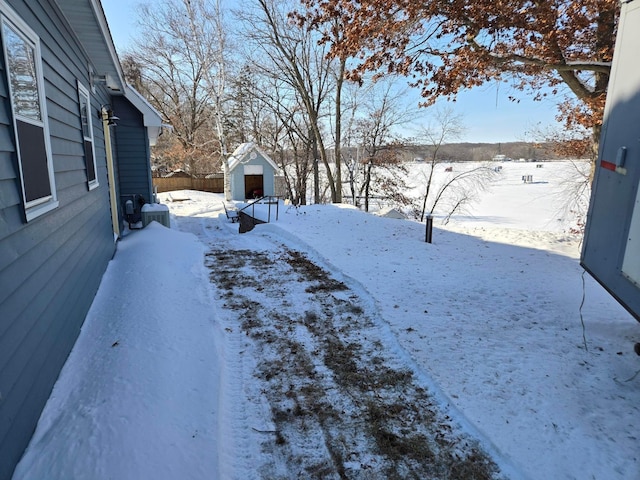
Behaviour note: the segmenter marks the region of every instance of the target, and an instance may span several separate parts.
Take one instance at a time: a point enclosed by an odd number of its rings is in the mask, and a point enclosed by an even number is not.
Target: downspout
[[[111,145],[111,139],[109,123],[109,111],[104,107],[102,107],[101,111],[105,145],[107,170],[108,178],[111,213],[112,224],[114,235],[114,243],[120,236],[120,231],[116,198],[115,179],[113,156]]]

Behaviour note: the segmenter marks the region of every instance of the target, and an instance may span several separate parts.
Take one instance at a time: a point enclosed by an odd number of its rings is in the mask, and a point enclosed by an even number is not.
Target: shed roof
[[[278,165],[259,147],[253,142],[248,142],[239,145],[232,154],[229,159],[229,172],[233,171],[238,165],[248,163],[252,160],[251,156],[251,152],[255,152],[260,155],[272,166],[274,170],[278,171]]]

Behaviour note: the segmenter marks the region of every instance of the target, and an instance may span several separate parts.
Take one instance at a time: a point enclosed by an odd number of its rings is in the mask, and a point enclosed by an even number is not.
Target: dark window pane
[[[84,143],[85,156],[88,182],[92,182],[96,180],[96,176],[92,146],[92,142],[89,140],[85,140]]]
[[[29,202],[51,196],[51,190],[47,160],[45,143],[44,130],[42,127],[18,120],[16,120],[16,124],[19,142],[20,156],[22,167],[26,201]]]

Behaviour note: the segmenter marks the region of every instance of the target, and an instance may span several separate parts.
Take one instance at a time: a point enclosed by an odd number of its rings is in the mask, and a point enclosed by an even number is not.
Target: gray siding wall
[[[640,185],[640,150],[637,139],[640,122],[640,94],[619,102],[611,111],[602,135],[599,159],[615,163],[619,147],[627,146],[626,164],[626,175],[603,169],[598,162],[593,186],[587,224],[584,237],[581,264],[593,276],[626,308],[640,321],[640,288],[623,274],[623,260],[629,244],[631,220],[635,208],[639,208],[635,203]],[[639,255],[640,251],[632,254]]]
[[[110,216],[104,142],[101,122],[94,116],[94,139],[99,187],[88,191],[78,104],[77,79],[89,87],[88,62],[56,7],[46,0],[8,0],[15,11],[40,37],[56,188],[59,208],[26,223],[24,217],[7,84],[4,57],[0,62],[0,479],[9,478],[32,434],[42,409],[78,334],[107,264],[115,250]],[[110,101],[106,91],[100,89],[91,99],[92,113]]]
[[[143,116],[125,97],[115,97],[112,104],[115,115],[119,117],[116,127],[112,127],[112,134],[115,139],[115,147],[117,151],[117,162],[121,201],[125,196],[136,195],[141,195],[148,204],[152,199],[152,185],[150,165],[150,150],[147,131],[143,124]],[[120,204],[122,209],[122,200]]]
[[[623,3],[618,31],[620,36],[617,40],[600,143],[599,160],[596,169],[582,251],[582,265],[640,322],[640,286],[624,274],[624,255],[639,255],[636,232],[630,231],[632,215],[640,215],[640,206],[636,205],[640,183],[640,146],[638,142],[640,127],[640,79],[637,68],[637,51],[640,44],[640,32],[637,27],[640,17],[640,6],[638,2]],[[615,164],[620,147],[626,147],[625,175],[602,168],[602,161]]]

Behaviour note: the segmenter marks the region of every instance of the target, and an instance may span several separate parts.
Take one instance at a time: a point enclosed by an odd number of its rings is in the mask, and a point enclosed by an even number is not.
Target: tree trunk
[[[223,184],[224,190],[225,201],[232,201],[231,188],[231,184],[229,168],[229,162],[228,158],[224,155],[222,162],[223,166],[224,186]]]
[[[313,125],[313,129],[315,141],[315,157],[314,161],[315,169],[314,173],[318,171],[318,154],[320,159],[325,167],[328,184],[330,188],[332,201],[335,201],[336,195],[336,187],[333,173],[332,173],[328,159],[321,132],[318,123],[318,118],[316,117],[311,119]],[[320,199],[319,197],[315,203],[320,203]]]
[[[426,190],[423,202],[420,221],[424,221],[424,217],[426,212],[426,207],[427,201],[430,191],[433,175],[434,169],[436,164],[435,153],[431,163],[431,169],[427,181]]]
[[[365,212],[369,212],[369,205],[370,185],[371,179],[372,161],[368,162],[365,171],[366,171],[365,176],[364,182]]]
[[[316,135],[312,136],[313,150],[312,152],[313,156],[313,165],[314,187],[314,203],[319,205],[320,201],[320,194],[319,177],[318,154],[317,141],[315,136]]]
[[[341,164],[341,95],[346,65],[346,60],[341,57],[336,84],[335,109],[335,166],[335,181],[336,183],[334,203],[342,203],[342,187]]]

